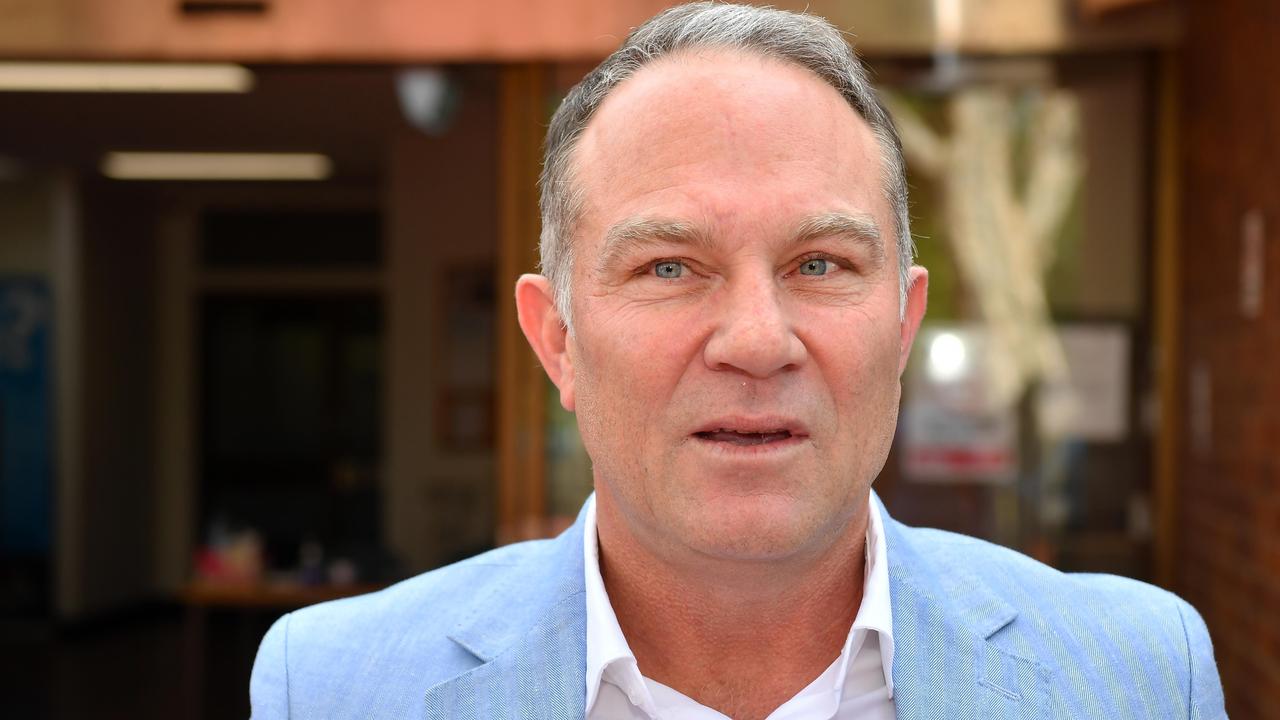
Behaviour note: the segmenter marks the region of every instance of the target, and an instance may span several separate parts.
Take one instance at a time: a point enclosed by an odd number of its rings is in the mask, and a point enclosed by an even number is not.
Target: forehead
[[[575,182],[584,199],[580,228],[589,240],[610,224],[633,215],[676,216],[712,226],[734,221],[843,212],[871,215],[885,227],[881,153],[869,126],[835,89],[809,70],[795,64],[741,51],[712,49],[686,52],[654,61],[617,86],[599,108],[583,134],[575,154]]]

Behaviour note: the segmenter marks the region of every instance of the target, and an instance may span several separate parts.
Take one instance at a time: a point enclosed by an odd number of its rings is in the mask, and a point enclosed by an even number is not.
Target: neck
[[[621,518],[598,503],[597,512],[602,576],[617,619],[643,674],[733,718],[764,717],[819,676],[840,655],[861,603],[865,569],[865,540],[869,509],[863,505],[833,543],[815,554],[773,562],[727,560],[703,556],[684,561],[650,552],[626,530]]]

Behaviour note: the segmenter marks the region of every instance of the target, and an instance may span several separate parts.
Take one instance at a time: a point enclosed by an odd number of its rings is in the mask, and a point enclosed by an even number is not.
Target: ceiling
[[[333,158],[335,181],[375,181],[383,175],[393,134],[410,129],[402,117],[394,89],[394,68],[367,66],[255,66],[256,85],[246,94],[2,93],[0,97],[0,155],[25,167],[69,167],[94,175],[103,154],[111,150],[285,152],[321,152]],[[465,96],[469,70],[460,67],[451,72]]]

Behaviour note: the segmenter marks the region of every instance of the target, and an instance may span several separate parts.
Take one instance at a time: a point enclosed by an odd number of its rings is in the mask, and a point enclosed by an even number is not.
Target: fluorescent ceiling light
[[[325,180],[332,173],[332,164],[328,156],[311,153],[208,153],[110,152],[104,158],[100,167],[104,175],[117,180]]]
[[[0,62],[0,91],[41,92],[222,93],[245,93],[254,85],[254,74],[246,68],[234,64],[126,63]]]

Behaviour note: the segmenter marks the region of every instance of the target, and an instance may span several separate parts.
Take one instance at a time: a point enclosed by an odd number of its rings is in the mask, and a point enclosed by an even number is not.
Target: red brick
[[[1181,475],[1179,591],[1204,614],[1214,639],[1231,718],[1264,718],[1280,705],[1280,192],[1280,105],[1280,87],[1266,81],[1280,73],[1280,45],[1268,36],[1280,23],[1280,4],[1269,0],[1219,0],[1188,3],[1188,32],[1183,54],[1183,131],[1182,285],[1183,368],[1206,365],[1212,378],[1213,447],[1208,457],[1198,457],[1185,449]],[[1263,211],[1267,227],[1262,316],[1255,319],[1242,318],[1239,308],[1240,221],[1251,208]]]

